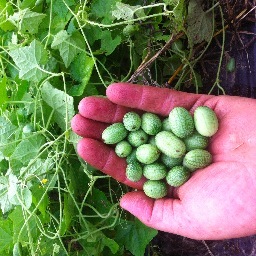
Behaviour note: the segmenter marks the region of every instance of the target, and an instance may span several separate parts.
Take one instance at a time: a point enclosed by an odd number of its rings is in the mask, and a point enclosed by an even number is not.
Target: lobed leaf
[[[33,40],[29,46],[26,46],[15,49],[10,51],[9,54],[12,58],[17,66],[19,70],[19,77],[22,79],[35,82],[39,82],[39,81],[47,76],[47,74],[43,69],[44,65],[46,64],[48,59],[48,55],[47,52],[39,41],[35,40]]]
[[[58,49],[65,65],[65,67],[69,67],[69,66],[76,56],[77,54],[81,52],[84,47],[84,44],[81,38],[75,34],[71,35],[68,34],[66,30],[61,30],[61,31],[57,33],[54,37],[51,47],[54,49]]]
[[[150,228],[146,226],[137,219],[136,218],[133,222],[129,221],[124,222],[119,226],[117,230],[116,241],[124,245],[133,255],[138,256],[144,255],[146,247],[149,243],[157,234],[157,230]]]
[[[43,101],[52,108],[53,112],[54,110],[53,117],[54,120],[64,132],[66,129],[70,127],[70,121],[74,115],[75,113],[74,109],[73,98],[63,91],[59,90],[55,88],[47,81],[42,85],[41,89],[41,93]]]
[[[17,12],[16,12],[11,16],[10,16],[8,20],[15,25],[18,29],[20,33],[25,34],[25,33],[34,34],[38,32],[38,28],[40,24],[43,20],[45,18],[46,14],[34,12],[27,8],[25,9],[21,9]]]

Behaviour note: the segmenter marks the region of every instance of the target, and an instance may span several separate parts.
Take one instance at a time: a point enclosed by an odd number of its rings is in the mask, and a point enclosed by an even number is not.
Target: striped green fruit
[[[139,129],[141,125],[141,117],[136,113],[131,111],[131,112],[126,113],[123,118],[123,123],[125,127],[128,131],[135,131]]]
[[[190,177],[190,173],[188,169],[183,166],[174,166],[167,174],[166,179],[167,183],[171,186],[176,187],[183,185],[189,178]]]
[[[126,175],[127,179],[129,179],[131,181],[135,182],[139,181],[142,177],[143,175],[143,171],[142,167],[140,163],[136,161],[134,161],[132,162],[128,164],[127,163],[126,171]]]
[[[183,161],[183,165],[191,171],[194,171],[201,168],[205,168],[206,167],[212,163],[212,155],[207,150],[201,149],[196,149],[189,151],[184,157]]]
[[[128,156],[132,151],[132,147],[127,141],[123,140],[123,141],[117,143],[115,147],[115,152],[119,157],[124,158]]]
[[[172,131],[171,128],[168,116],[167,118],[164,119],[162,123],[162,130],[165,131]]]
[[[197,131],[190,136],[184,139],[184,142],[186,146],[187,151],[189,151],[195,149],[205,149],[208,145],[209,141],[209,137],[204,136],[200,134]]]
[[[195,127],[198,132],[199,133],[204,136],[209,137],[213,136],[217,131],[218,129],[218,119],[214,111],[210,108],[206,106],[200,106],[196,108],[194,112],[194,119]]]
[[[129,132],[127,139],[130,144],[134,147],[137,147],[143,144],[147,143],[148,138],[148,134],[147,134],[141,129],[138,130]]]
[[[189,136],[193,133],[195,128],[193,118],[189,111],[182,107],[175,107],[169,114],[169,124],[172,131],[176,136],[180,138],[184,138]]]
[[[160,180],[165,178],[167,173],[166,166],[164,164],[160,163],[153,163],[151,164],[145,165],[143,168],[143,173],[144,177],[145,177],[150,180]]]
[[[156,145],[160,151],[166,155],[170,156],[168,157],[179,158],[186,154],[186,147],[184,142],[179,138],[172,133],[167,131],[162,131],[158,133],[155,138]]]
[[[159,132],[161,131],[162,126],[162,122],[161,120],[156,114],[152,113],[144,113],[141,118],[142,118],[142,122],[141,127],[147,134],[151,135],[155,135]]]
[[[161,154],[160,159],[162,162],[163,163],[169,168],[173,168],[175,166],[181,165],[183,161],[183,157],[178,158],[174,158],[166,155],[165,154]]]
[[[127,136],[128,132],[125,128],[123,124],[124,123],[114,123],[106,128],[102,133],[102,140],[107,144],[115,144],[121,141]]]
[[[151,144],[144,144],[140,146],[139,146],[136,151],[136,156],[138,161],[144,164],[150,164],[154,162],[159,158],[160,154],[160,153],[159,149],[155,146]]]
[[[136,149],[133,149],[131,153],[127,156],[126,161],[127,163],[131,163],[132,162],[137,161],[136,153]]]
[[[149,197],[155,199],[159,199],[166,196],[167,194],[167,186],[165,182],[157,180],[149,180],[144,183],[143,188],[144,193]]]

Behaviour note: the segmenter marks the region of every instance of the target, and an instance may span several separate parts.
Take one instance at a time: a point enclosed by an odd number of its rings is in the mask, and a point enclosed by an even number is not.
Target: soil
[[[223,93],[222,87],[227,95],[234,95],[253,98],[256,98],[256,13],[254,8],[256,4],[255,0],[250,1],[248,0],[221,0],[220,3],[224,12],[225,21],[229,26],[226,32],[226,38],[225,49],[221,68],[219,86],[216,85],[212,93],[217,95]],[[201,241],[189,239],[181,236],[163,232],[159,232],[159,234],[152,240],[151,251],[148,255],[173,256],[204,256],[208,255],[213,256],[251,256],[256,255],[256,235],[248,237],[218,241]],[[214,38],[213,42],[208,51],[201,60],[198,70],[203,78],[204,87],[202,93],[208,93],[214,84],[221,52],[222,37],[221,33]],[[235,61],[235,69],[231,72],[227,70],[227,64],[233,57]],[[237,19],[237,16],[245,9],[247,10],[241,19]],[[253,9],[253,11],[247,12]]]

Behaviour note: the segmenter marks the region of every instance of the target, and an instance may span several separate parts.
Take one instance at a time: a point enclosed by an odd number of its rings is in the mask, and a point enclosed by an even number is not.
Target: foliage
[[[148,6],[141,0],[102,0],[86,1],[64,0],[35,0],[13,1],[0,0],[0,63],[1,67],[0,74],[0,205],[1,209],[0,228],[0,255],[127,255],[128,251],[137,256],[143,255],[146,247],[158,231],[147,227],[118,208],[118,201],[128,188],[96,170],[80,159],[76,153],[76,144],[79,139],[70,129],[70,120],[77,110],[78,103],[83,97],[91,95],[104,95],[107,85],[115,81],[126,81],[139,66],[163,47],[172,35],[182,32],[181,42],[187,46],[187,34],[190,43],[186,50],[178,51],[169,48],[165,56],[156,61],[149,78],[163,85],[181,63],[184,67],[182,74],[178,77],[177,88],[191,75],[190,84],[198,89],[200,79],[191,61],[194,43],[210,40],[213,29],[212,12],[206,13],[198,7],[201,1],[191,1],[188,9],[189,23],[186,27],[187,5],[186,1],[169,0],[161,1],[152,1]],[[143,82],[147,75],[145,72],[136,77],[136,82]],[[197,14],[192,12],[197,9]]]

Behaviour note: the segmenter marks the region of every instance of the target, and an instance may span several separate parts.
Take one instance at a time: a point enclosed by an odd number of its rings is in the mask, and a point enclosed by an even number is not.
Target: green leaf
[[[33,40],[30,45],[12,50],[9,53],[10,55],[13,59],[19,70],[19,77],[22,79],[30,81],[38,82],[42,79],[48,75],[44,72],[44,65],[47,63],[48,57],[47,51],[44,48],[41,43],[35,40]]]
[[[28,242],[31,236],[35,242],[37,242],[38,236],[36,221],[36,215],[32,215],[28,217],[30,218],[25,219],[23,212],[22,207],[18,206],[9,214],[9,218],[12,222],[13,226],[13,234],[12,232],[13,241],[21,241],[25,243]]]
[[[188,39],[190,43],[190,47],[205,40],[207,42],[211,41],[214,29],[213,22],[213,12],[205,12],[202,7],[202,0],[190,0],[188,7],[187,23],[188,27],[187,28],[187,33]]]
[[[9,119],[2,116],[0,116],[0,149],[2,152],[4,156],[9,157],[9,153],[10,155],[13,151],[15,146],[15,142],[14,144],[13,141],[15,138],[15,137],[18,127],[12,124],[12,123]]]
[[[72,63],[70,67],[71,75],[73,79],[79,82],[82,82],[85,78],[87,81],[90,77],[94,63],[93,58],[88,56],[85,52],[81,52],[75,59]]]
[[[7,176],[0,176],[0,201],[1,209],[3,214],[9,211],[13,208],[13,206],[9,200],[8,197],[8,186],[9,180]]]
[[[75,206],[73,198],[67,193],[65,194],[64,195],[64,199],[63,216],[63,221],[61,225],[61,234],[65,234],[66,231],[69,230],[70,226],[71,226],[72,220],[74,217],[76,213],[75,212]]]
[[[17,145],[14,151],[10,157],[10,164],[13,169],[19,171],[22,167],[27,165],[30,161],[32,159],[36,158],[40,152],[41,148],[45,141],[44,137],[40,134],[34,134],[34,136],[31,136],[24,139]]]
[[[6,0],[1,0],[0,3],[0,14],[1,12],[0,19],[0,27],[3,31],[7,32],[8,31],[12,31],[15,27],[7,18],[13,11],[11,6],[8,0],[8,4]]]
[[[32,200],[32,196],[31,192],[27,187],[23,187],[18,179],[14,174],[10,173],[5,176],[1,176],[0,179],[0,199],[1,209],[3,213],[5,213],[11,210],[16,205],[22,205],[26,207],[27,209],[31,206]]]
[[[111,13],[116,3],[122,1],[120,0],[103,0],[105,1],[99,0],[93,0],[91,6],[91,14],[98,18],[103,18],[102,21],[102,23],[106,24],[110,24],[113,20],[114,18]]]
[[[184,25],[184,20],[186,16],[186,7],[185,0],[179,0],[177,4],[176,2],[176,6],[173,9],[173,14],[175,18],[175,23],[177,26],[178,30],[182,30]]]
[[[18,29],[20,33],[25,34],[23,33],[35,34],[38,32],[38,28],[41,22],[42,22],[46,15],[42,13],[33,12],[27,8],[25,9],[20,9],[19,12],[14,13],[13,15],[9,17],[9,21],[13,23]]]
[[[98,230],[96,233],[97,228],[89,222],[87,222],[87,224],[90,228],[90,230],[93,234],[92,235],[87,237],[87,239],[82,239],[80,242],[86,252],[90,252],[88,253],[92,256],[104,255],[102,253],[105,247],[107,247],[111,250],[112,254],[110,255],[117,253],[118,249],[119,251],[119,246],[117,242],[114,240],[108,237],[102,232]]]
[[[113,40],[111,32],[107,30],[106,30],[102,32],[101,43],[101,50],[104,51],[106,56],[111,54],[115,49],[121,42],[121,36],[117,35]]]
[[[91,193],[87,198],[87,203],[88,203],[99,211],[100,214],[105,214],[109,213],[110,209],[112,206],[112,205],[109,201],[104,193],[100,190],[96,188],[93,188]],[[110,221],[112,221],[111,219]]]
[[[32,203],[32,194],[28,187],[22,187],[18,185],[18,180],[14,180],[12,181],[9,179],[8,196],[8,198],[11,204],[16,205],[22,205],[23,208],[29,209]]]
[[[70,88],[69,94],[73,96],[80,96],[83,94],[86,87],[90,79],[94,66],[94,59],[86,55],[87,54],[83,52],[78,55],[78,56],[71,64],[70,68],[71,72],[71,76],[77,81],[81,83]]]
[[[0,96],[1,94],[0,101],[0,109],[4,110],[6,107],[6,105],[3,105],[8,101],[7,92],[6,84],[7,82],[7,77],[5,76],[3,77],[1,77],[0,80]]]
[[[114,240],[107,237],[103,237],[102,241],[103,245],[107,246],[111,251],[113,254],[117,253],[118,249],[119,251],[119,246]]]
[[[142,8],[138,10],[138,8],[142,7],[139,5],[132,6],[128,4],[120,3],[122,2],[117,2],[116,5],[116,10],[115,8],[112,12],[112,15],[117,19],[130,20],[134,19],[135,14],[139,17],[144,17],[145,15],[145,14]]]
[[[60,128],[64,131],[70,127],[70,122],[75,113],[74,109],[73,98],[64,92],[53,87],[49,82],[45,82],[42,86],[41,89],[42,98],[44,102],[52,108],[53,112],[53,117],[54,121],[58,124]]]
[[[14,244],[13,251],[13,256],[22,256],[23,255],[22,251],[22,247],[21,243],[18,242]]]
[[[63,17],[66,16],[69,11],[69,8],[68,10],[67,6],[69,7],[74,5],[77,3],[73,0],[65,0],[65,4],[63,0],[54,0],[52,3],[52,8],[54,13],[59,16]]]
[[[66,30],[61,30],[61,31],[57,33],[54,37],[51,47],[54,49],[58,49],[65,65],[65,67],[69,67],[70,63],[73,61],[77,54],[81,52],[84,47],[84,43],[82,39],[79,35],[80,34],[75,34],[69,35]]]
[[[7,218],[7,219],[2,218],[2,216],[1,215],[0,224],[0,249],[1,255],[9,255],[7,254],[3,254],[4,251],[9,249],[12,246],[13,242],[12,224],[11,220]]]
[[[137,219],[136,218],[134,222],[130,221],[123,221],[117,228],[116,240],[119,244],[123,244],[133,255],[138,256],[143,256],[145,252],[146,247],[149,243],[157,234],[157,230],[150,228],[146,226]]]
[[[43,217],[44,218],[46,218],[47,214],[47,209],[49,202],[49,198],[45,192],[45,190],[42,186],[38,186],[38,184],[37,184],[32,187],[31,186],[32,196],[32,201],[34,205],[38,207],[37,209],[39,210]]]
[[[31,159],[28,164],[29,168],[26,166],[21,168],[20,171],[20,176],[23,176],[24,174],[25,180],[28,179],[30,178],[28,177],[35,176],[40,177],[41,175],[46,173],[52,169],[54,165],[54,161],[53,160],[49,158],[45,159],[38,158],[36,159]]]

